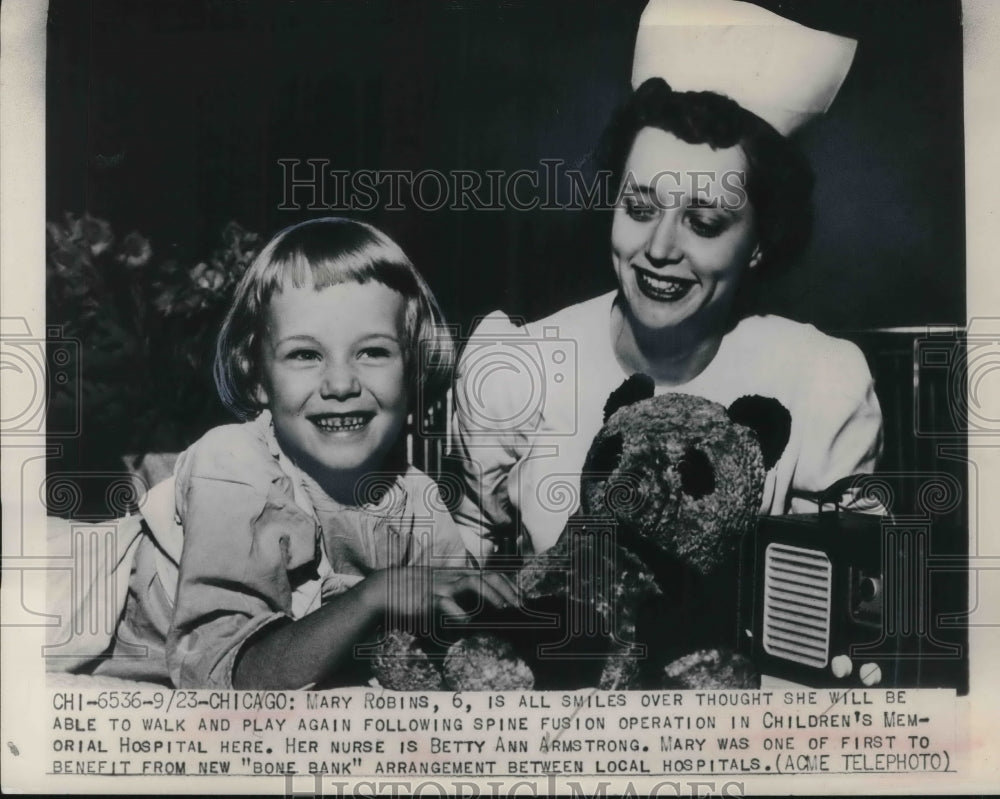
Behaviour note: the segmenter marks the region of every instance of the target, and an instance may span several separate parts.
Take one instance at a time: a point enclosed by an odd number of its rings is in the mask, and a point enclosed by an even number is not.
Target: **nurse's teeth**
[[[637,270],[638,282],[640,287],[646,294],[651,296],[655,299],[672,300],[684,297],[694,285],[694,281],[653,276],[645,272]]]

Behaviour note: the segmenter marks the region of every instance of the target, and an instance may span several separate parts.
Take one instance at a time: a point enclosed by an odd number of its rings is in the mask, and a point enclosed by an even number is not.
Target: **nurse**
[[[615,291],[566,308],[538,322],[517,327],[500,311],[487,316],[466,346],[457,373],[455,429],[464,464],[467,495],[457,515],[468,547],[478,558],[488,558],[498,537],[515,535],[522,554],[552,547],[578,502],[580,472],[592,438],[601,426],[606,398],[629,374],[644,373],[654,378],[657,391],[698,395],[727,406],[743,394],[776,397],[792,414],[791,438],[784,455],[768,473],[760,512],[770,514],[816,510],[802,495],[823,490],[842,477],[872,471],[881,450],[881,415],[867,363],[856,346],[784,317],[746,315],[743,302],[761,274],[793,260],[808,239],[812,173],[789,135],[830,106],[853,60],[854,41],[800,26],[753,5],[731,0],[651,0],[641,19],[634,56],[633,91],[607,127],[599,151],[617,189],[607,256],[619,284]]]

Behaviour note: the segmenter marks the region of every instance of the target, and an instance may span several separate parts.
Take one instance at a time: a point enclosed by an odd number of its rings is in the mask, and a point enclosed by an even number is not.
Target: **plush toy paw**
[[[453,691],[476,691],[483,690],[500,691],[531,690],[535,684],[534,674],[524,660],[518,657],[510,643],[494,635],[479,634],[460,640],[450,646],[444,662],[445,683]]]
[[[426,691],[445,690],[444,680],[440,668],[429,656],[415,636],[410,633],[398,630],[392,630],[387,633],[372,661],[372,674],[381,686],[392,690],[409,691]]]
[[[669,688],[714,690],[725,689],[757,689],[760,685],[760,677],[751,661],[741,654],[716,648],[695,651],[674,660],[664,668],[664,687]]]
[[[372,661],[373,676],[380,686],[392,690],[406,691],[477,690],[531,690],[534,686],[534,676],[529,666],[517,655],[509,642],[491,635],[479,634],[461,638],[433,656],[427,653],[433,642],[424,641],[408,632],[393,630],[386,635]]]

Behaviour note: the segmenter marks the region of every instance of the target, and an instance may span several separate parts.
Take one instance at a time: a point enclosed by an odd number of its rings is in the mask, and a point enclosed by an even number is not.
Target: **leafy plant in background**
[[[135,230],[119,238],[107,221],[87,214],[66,213],[62,221],[47,223],[47,311],[49,327],[58,326],[63,336],[80,340],[81,385],[52,386],[48,410],[50,427],[67,424],[61,419],[80,410],[81,436],[71,444],[77,467],[95,468],[119,462],[122,455],[152,451],[177,451],[225,416],[216,398],[211,372],[214,340],[236,283],[261,246],[261,238],[232,221],[224,226],[209,258],[195,263],[158,252],[156,244]]]

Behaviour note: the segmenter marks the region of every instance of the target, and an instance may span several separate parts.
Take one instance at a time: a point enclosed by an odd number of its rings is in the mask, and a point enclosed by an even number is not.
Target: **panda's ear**
[[[762,452],[765,468],[770,469],[780,458],[789,440],[791,425],[791,416],[787,409],[776,399],[757,395],[741,397],[734,401],[727,412],[732,421],[750,428],[756,433]]]
[[[606,423],[615,412],[621,408],[639,401],[650,398],[655,394],[655,384],[652,378],[642,373],[636,373],[627,378],[620,386],[611,393],[604,407],[604,422]]]
[[[623,439],[620,433],[615,433],[609,436],[597,436],[587,456],[585,468],[586,472],[602,475],[609,475],[618,467],[621,461],[623,450]]]

